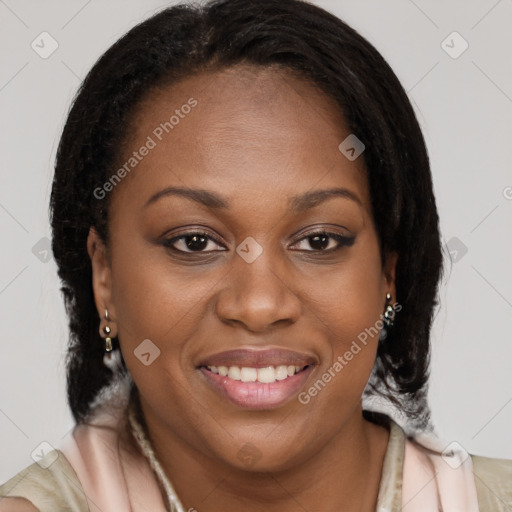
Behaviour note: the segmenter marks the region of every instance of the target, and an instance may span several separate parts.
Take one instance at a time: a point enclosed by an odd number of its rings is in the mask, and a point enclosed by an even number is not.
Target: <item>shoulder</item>
[[[11,497],[0,498],[0,512],[39,512],[31,502],[25,498]]]
[[[0,512],[56,512],[88,512],[89,508],[80,484],[75,472],[64,455],[60,450],[52,450],[37,462],[24,469],[2,485],[0,485]]]
[[[471,510],[478,510],[482,512],[507,512],[512,511],[512,460],[485,457],[467,453],[463,448],[449,445],[443,449],[443,445],[439,439],[430,433],[406,441],[405,452],[409,455],[405,457],[413,474],[426,473],[427,483],[430,476],[436,481],[441,502],[466,504],[456,509],[469,510],[467,503],[472,505]],[[404,491],[406,486],[408,474],[404,474]],[[444,509],[454,510],[453,506]]]
[[[471,455],[479,504],[482,512],[493,511],[507,511],[512,509],[512,460],[483,457],[484,456]]]

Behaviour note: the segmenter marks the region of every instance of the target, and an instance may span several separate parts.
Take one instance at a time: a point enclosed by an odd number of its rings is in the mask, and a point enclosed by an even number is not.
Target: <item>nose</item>
[[[264,332],[279,324],[284,325],[296,323],[302,311],[302,303],[286,276],[283,264],[278,267],[267,258],[265,252],[250,264],[236,256],[231,270],[226,277],[225,285],[218,295],[216,305],[216,313],[223,322],[233,325],[237,324],[252,332]]]

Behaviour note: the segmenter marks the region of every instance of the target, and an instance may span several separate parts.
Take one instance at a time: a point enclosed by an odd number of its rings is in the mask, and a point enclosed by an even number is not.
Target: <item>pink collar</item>
[[[91,512],[101,512],[107,510],[120,510],[134,512],[166,512],[161,489],[147,459],[124,438],[128,431],[126,415],[121,407],[96,414],[90,424],[79,424],[63,441],[60,448],[75,471],[83,489]],[[385,459],[378,503],[377,512],[393,512],[399,500],[402,512],[437,512],[441,510],[453,512],[479,512],[471,457],[467,455],[463,463],[459,455],[449,458],[441,456],[438,442],[432,437],[423,439],[421,445],[407,439],[399,426],[392,422],[390,441]]]

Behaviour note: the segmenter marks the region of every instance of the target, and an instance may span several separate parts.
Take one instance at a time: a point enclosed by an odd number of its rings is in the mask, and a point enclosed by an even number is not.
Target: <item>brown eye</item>
[[[308,234],[299,241],[299,244],[307,243],[311,249],[303,246],[297,250],[304,250],[310,252],[330,252],[338,250],[345,246],[352,246],[355,240],[355,237],[346,237],[336,233],[324,232],[322,231]]]
[[[211,252],[215,251],[215,246],[221,245],[212,236],[201,232],[188,232],[171,238],[164,241],[162,245],[177,251],[191,253]]]
[[[317,235],[309,236],[308,238],[310,246],[314,249],[316,250],[320,250],[327,249],[329,245],[331,238],[329,235],[323,234],[319,234]]]

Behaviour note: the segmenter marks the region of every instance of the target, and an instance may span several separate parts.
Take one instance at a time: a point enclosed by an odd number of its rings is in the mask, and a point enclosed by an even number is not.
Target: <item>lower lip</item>
[[[276,381],[272,383],[246,382],[231,379],[227,377],[216,374],[203,367],[199,369],[213,387],[233,403],[239,407],[247,409],[260,410],[277,408],[296,396],[305,383],[314,367],[309,366],[300,372],[281,381]]]

